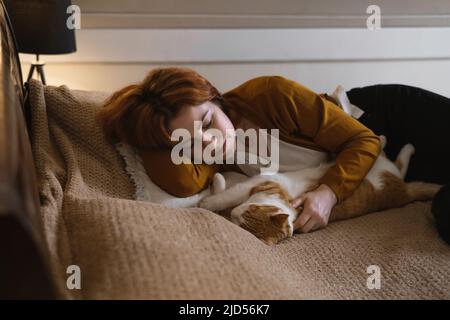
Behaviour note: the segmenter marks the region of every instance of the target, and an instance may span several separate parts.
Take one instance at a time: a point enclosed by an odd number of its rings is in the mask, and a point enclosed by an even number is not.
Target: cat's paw
[[[214,178],[213,176],[212,190],[212,194],[216,194],[225,191],[226,187],[226,181],[224,177],[221,173],[215,173]]]
[[[410,144],[406,144],[403,148],[404,152],[410,155],[413,155],[415,152],[415,148],[412,144],[408,143]]]
[[[198,207],[206,209],[212,211],[216,211],[221,210],[220,206],[218,204],[217,198],[213,196],[209,196],[204,198],[198,203]]]

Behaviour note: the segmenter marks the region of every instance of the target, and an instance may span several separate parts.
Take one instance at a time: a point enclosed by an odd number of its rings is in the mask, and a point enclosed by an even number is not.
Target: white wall
[[[302,83],[318,92],[329,92],[339,83],[348,88],[379,83],[401,83],[422,87],[450,97],[450,28],[383,28],[374,32],[363,28],[277,29],[82,29],[77,32],[77,53],[55,56],[41,56],[47,62],[45,69],[48,84],[56,85],[65,84],[72,88],[92,90],[112,91],[133,82],[140,81],[151,68],[171,65],[192,67],[207,78],[222,91],[226,91],[253,77],[261,75],[282,75]],[[33,56],[21,54],[24,77],[28,74],[29,64]]]

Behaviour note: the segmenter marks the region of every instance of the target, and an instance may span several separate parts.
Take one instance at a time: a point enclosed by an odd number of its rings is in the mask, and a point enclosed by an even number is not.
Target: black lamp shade
[[[66,11],[71,4],[71,0],[4,0],[18,44],[18,51],[22,53],[41,54],[57,54],[70,53],[76,51],[75,35],[74,30],[67,27],[66,22],[70,15]]]

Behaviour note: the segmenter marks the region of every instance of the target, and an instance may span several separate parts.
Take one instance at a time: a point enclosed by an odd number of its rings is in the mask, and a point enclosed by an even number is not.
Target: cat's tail
[[[431,200],[439,190],[441,187],[441,185],[431,183],[419,182],[411,182],[407,183],[407,192],[410,199],[410,201],[422,201]]]

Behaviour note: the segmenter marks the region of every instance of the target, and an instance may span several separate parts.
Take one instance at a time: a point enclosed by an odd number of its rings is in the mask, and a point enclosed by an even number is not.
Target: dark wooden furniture
[[[30,123],[31,115],[25,103],[26,97],[22,80],[21,68],[13,31],[3,2],[0,0],[0,40],[1,44],[0,63],[0,299],[29,299],[56,298],[53,282],[49,272],[48,255],[42,227],[40,222],[39,203],[37,179],[30,142]]]

